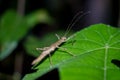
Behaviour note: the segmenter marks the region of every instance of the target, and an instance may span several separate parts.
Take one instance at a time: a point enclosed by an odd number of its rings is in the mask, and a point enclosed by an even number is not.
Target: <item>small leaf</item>
[[[21,38],[25,35],[26,31],[27,29],[28,31],[28,27],[25,19],[21,16],[16,13],[16,12],[10,10],[6,12],[2,17],[0,24],[1,25],[0,28],[0,38],[2,42],[10,41],[22,39]]]
[[[0,26],[0,49],[1,47],[0,52],[0,60],[2,60],[8,56],[16,47],[18,43],[18,41],[22,39],[26,34],[31,27],[34,27],[34,25],[39,23],[42,22],[49,23],[49,24],[53,21],[51,17],[49,16],[47,11],[46,10],[42,10],[36,11],[36,12],[29,15],[25,17],[21,16],[14,11],[10,10],[6,11],[3,15],[1,19]],[[7,47],[6,45],[7,42]]]
[[[112,63],[111,62],[112,59],[115,59],[120,60],[120,29],[112,27],[108,25],[102,24],[96,24],[84,29],[79,32],[78,32],[72,36],[60,47],[64,48],[68,49],[67,50],[77,56],[74,56],[76,57],[71,56],[64,51],[64,52],[60,49],[56,50],[53,56],[52,57],[52,63],[54,64],[53,68],[50,68],[49,63],[49,59],[47,59],[42,63],[35,68],[35,69],[39,69],[36,72],[28,74],[22,79],[25,80],[34,80],[46,73],[53,69],[54,68],[58,68],[59,70],[60,80],[120,80],[119,74],[120,76],[120,71],[118,67]],[[75,41],[73,44],[72,41],[75,40]]]
[[[35,26],[35,24],[42,23],[52,24],[54,21],[52,17],[51,17],[47,11],[48,10],[42,9],[39,10],[34,12],[26,16],[27,22],[29,26]]]
[[[16,48],[17,44],[17,42],[9,42],[11,43],[7,42],[9,43],[5,43],[2,45],[0,57],[0,61],[7,57],[7,55],[8,57],[10,53]]]
[[[11,10],[9,10],[5,12],[1,19],[0,26],[0,48],[1,46],[0,53],[0,60],[2,60],[8,56],[16,47],[18,43],[19,39],[20,40],[26,35],[27,31],[29,28],[27,25],[26,21],[23,17],[19,15],[15,12]]]

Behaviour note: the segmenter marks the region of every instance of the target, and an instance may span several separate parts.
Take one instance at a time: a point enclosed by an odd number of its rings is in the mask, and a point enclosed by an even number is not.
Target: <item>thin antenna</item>
[[[80,11],[81,12],[79,12],[74,16],[72,20],[68,26],[64,35],[65,36],[68,34],[71,29],[79,19],[85,15],[87,15],[87,14],[91,12],[89,11],[87,12],[80,16],[79,17],[80,13],[84,13]]]

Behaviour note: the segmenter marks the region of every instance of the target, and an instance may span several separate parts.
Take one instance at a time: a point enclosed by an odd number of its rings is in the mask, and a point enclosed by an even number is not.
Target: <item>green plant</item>
[[[2,16],[1,14],[0,25],[0,64],[1,68],[0,73],[0,80],[7,79],[11,79],[9,78],[13,79],[13,78],[18,80],[19,79],[20,79],[22,75],[21,71],[22,73],[23,65],[22,67],[23,63],[23,54],[25,54],[25,51],[24,53],[23,49],[26,50],[23,46],[25,41],[28,37],[31,34],[28,34],[31,29],[37,24],[43,23],[51,25],[54,21],[53,19],[45,9],[42,9],[38,10],[29,14],[25,15],[26,16],[21,16],[20,14],[13,10],[8,10],[4,13],[3,14]],[[22,63],[18,66],[22,69],[20,71],[16,65],[17,65],[21,62]],[[8,67],[10,66],[15,66],[17,67],[14,67],[14,70],[11,70],[11,68]],[[22,48],[21,50],[17,50],[20,49],[19,44]],[[5,65],[5,71],[3,67],[4,67]],[[14,55],[15,57],[14,59],[13,57]],[[12,72],[9,72],[9,70],[10,70]],[[6,69],[6,68],[10,68],[9,69]],[[9,55],[12,55],[12,58],[11,56]],[[8,73],[10,73],[12,74],[10,74]],[[13,74],[11,73],[15,73]],[[13,53],[15,54],[12,54]],[[7,67],[6,66],[7,64]]]
[[[29,30],[37,24],[39,23],[43,23],[52,24],[53,22],[52,18],[51,18],[46,10],[42,9],[25,16],[20,16],[19,14],[12,10],[9,10],[4,13],[1,18],[0,25],[0,61],[1,61],[11,54],[13,50],[17,47],[19,41],[23,39]]]
[[[112,62],[115,58],[116,61],[117,59],[119,63],[117,64],[120,64],[119,59],[120,61],[120,29],[112,27],[108,25],[102,24],[94,24],[96,25],[92,25],[76,33],[67,40],[67,41],[60,47],[65,48],[72,53],[76,55],[75,57],[71,56],[66,52],[59,49],[55,51],[52,57],[53,66],[51,69],[49,63],[49,59],[47,58],[44,62],[40,64],[37,67],[33,68],[38,70],[36,72],[27,74],[23,79],[24,80],[34,80],[39,77],[48,72],[56,68],[60,71],[59,72],[60,80],[120,80],[119,74],[120,74],[119,66]]]

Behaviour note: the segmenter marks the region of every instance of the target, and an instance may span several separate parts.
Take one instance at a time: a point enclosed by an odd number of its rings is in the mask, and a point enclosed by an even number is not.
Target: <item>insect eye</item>
[[[64,37],[64,40],[66,40],[66,37]]]

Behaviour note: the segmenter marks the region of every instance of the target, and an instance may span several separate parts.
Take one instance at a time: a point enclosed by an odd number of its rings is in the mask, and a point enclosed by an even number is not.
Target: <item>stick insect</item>
[[[60,48],[63,49],[61,47],[59,47],[61,44],[67,41],[68,38],[66,37],[69,32],[71,29],[75,24],[81,17],[89,13],[89,12],[83,14],[83,15],[79,16],[80,15],[80,12],[78,13],[73,18],[71,22],[68,26],[66,30],[66,31],[63,37],[60,37],[56,34],[57,38],[58,38],[58,41],[50,45],[49,47],[44,47],[44,48],[36,48],[37,50],[42,50],[43,52],[35,60],[33,60],[33,62],[31,63],[33,65],[41,61],[41,60],[44,59],[47,55],[49,55],[49,59],[51,57],[51,54],[50,53],[56,50],[55,49]],[[69,53],[70,55],[72,55],[72,56],[76,56],[69,52],[66,52]],[[50,64],[52,65],[52,62],[51,59],[50,59]],[[78,18],[77,17],[78,17]],[[77,18],[77,19],[76,18]],[[75,19],[76,19],[76,20]]]

